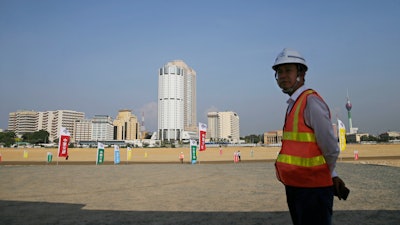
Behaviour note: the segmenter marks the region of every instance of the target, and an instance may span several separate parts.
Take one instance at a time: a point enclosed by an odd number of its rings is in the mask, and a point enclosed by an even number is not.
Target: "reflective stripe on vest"
[[[283,154],[279,154],[277,160],[277,162],[285,163],[294,165],[298,166],[307,167],[319,166],[325,164],[326,162],[323,156],[322,155],[310,158],[305,158],[294,156]]]
[[[299,132],[284,132],[283,135],[282,139],[285,140],[297,141],[306,142],[315,142],[315,136],[313,133]]]

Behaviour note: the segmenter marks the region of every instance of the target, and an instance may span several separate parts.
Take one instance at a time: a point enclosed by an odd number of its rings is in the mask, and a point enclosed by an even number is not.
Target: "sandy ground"
[[[161,224],[291,224],[289,213],[286,205],[283,185],[276,180],[273,163],[278,148],[254,148],[252,157],[250,148],[241,148],[242,156],[242,163],[233,163],[233,152],[240,149],[224,148],[221,156],[218,149],[208,149],[199,155],[200,163],[194,164],[178,164],[178,153],[183,150],[188,157],[189,149],[135,149],[132,161],[122,161],[120,165],[112,165],[113,149],[106,149],[106,165],[95,165],[95,150],[91,149],[70,150],[70,160],[59,159],[59,164],[45,162],[48,149],[28,149],[28,159],[23,157],[23,150],[0,149],[2,160],[0,164],[0,224]],[[341,156],[342,160],[337,164],[337,171],[352,192],[346,202],[335,199],[333,224],[400,224],[400,167],[386,165],[396,165],[400,154],[400,145],[374,146],[355,146],[350,146]],[[353,147],[359,151],[359,159],[354,161]],[[121,149],[121,161],[124,154]]]

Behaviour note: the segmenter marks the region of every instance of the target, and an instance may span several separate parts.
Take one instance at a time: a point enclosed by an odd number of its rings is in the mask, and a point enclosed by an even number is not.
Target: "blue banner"
[[[115,146],[114,149],[114,164],[119,164],[120,162],[120,153],[119,146]]]

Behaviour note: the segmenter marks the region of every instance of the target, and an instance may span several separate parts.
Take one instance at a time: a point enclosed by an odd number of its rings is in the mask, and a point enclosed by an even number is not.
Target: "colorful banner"
[[[26,160],[28,157],[28,150],[24,150],[23,156]]]
[[[132,150],[129,146],[127,149],[127,161],[130,161],[132,158]]]
[[[338,119],[338,131],[339,143],[339,147],[341,151],[345,150],[346,146],[346,131],[345,126],[342,121]]]
[[[119,164],[120,162],[120,152],[119,147],[118,145],[114,145],[114,164]]]
[[[104,161],[104,144],[99,142],[98,141],[97,155],[96,164],[102,164]]]
[[[239,161],[239,153],[235,151],[234,154],[234,163],[240,162]]]
[[[203,123],[199,123],[199,151],[202,151],[206,150],[206,146],[205,142],[207,129],[207,125]]]
[[[53,156],[51,152],[47,152],[47,163],[51,163],[52,162],[52,158]]]
[[[68,157],[68,147],[70,140],[70,134],[66,128],[62,127],[60,131],[59,143],[58,148],[58,157]]]
[[[190,151],[191,163],[194,164],[197,162],[197,142],[194,140],[190,140]]]

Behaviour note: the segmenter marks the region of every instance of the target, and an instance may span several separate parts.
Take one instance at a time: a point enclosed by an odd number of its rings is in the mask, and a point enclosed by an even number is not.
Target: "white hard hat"
[[[279,52],[279,54],[275,60],[274,64],[272,67],[273,70],[276,70],[276,67],[283,64],[291,63],[295,63],[303,65],[305,67],[305,71],[307,71],[308,68],[305,60],[297,50],[286,48],[285,49],[284,48],[280,54]]]

